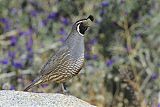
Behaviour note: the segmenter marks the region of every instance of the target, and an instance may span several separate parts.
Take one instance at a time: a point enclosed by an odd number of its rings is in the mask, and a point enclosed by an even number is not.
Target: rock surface
[[[16,107],[14,106],[19,107],[96,107],[92,105],[82,100],[70,95],[66,95],[54,93],[34,93],[30,92],[14,91],[7,90],[4,90],[0,91],[0,107]]]

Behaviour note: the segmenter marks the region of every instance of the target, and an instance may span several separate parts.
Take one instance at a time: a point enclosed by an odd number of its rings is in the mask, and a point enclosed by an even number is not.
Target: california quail
[[[53,55],[51,57],[46,63],[40,70],[40,76],[36,79],[27,87],[23,90],[25,91],[29,90],[31,88],[40,84],[47,83],[51,81],[53,82],[60,83],[61,83],[63,93],[64,92],[66,91],[64,87],[63,83],[79,73],[83,66],[84,60],[84,36],[85,32],[89,26],[89,23],[94,20],[93,16],[91,15],[87,18],[79,20],[73,24],[72,29],[70,33],[64,43],[57,52]]]

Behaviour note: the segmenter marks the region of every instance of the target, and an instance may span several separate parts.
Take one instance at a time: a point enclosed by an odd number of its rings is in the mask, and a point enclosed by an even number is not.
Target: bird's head
[[[81,36],[84,36],[85,32],[88,28],[89,27],[90,27],[92,21],[93,23],[94,18],[91,14],[88,18],[82,19],[79,20],[74,23],[76,24],[74,24],[72,29],[76,30]]]

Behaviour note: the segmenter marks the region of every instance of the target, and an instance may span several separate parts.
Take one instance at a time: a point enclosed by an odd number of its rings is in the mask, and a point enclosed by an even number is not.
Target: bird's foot
[[[64,84],[64,83],[61,84],[62,92],[63,94],[68,95],[70,94],[68,90],[66,88]]]
[[[70,92],[67,90],[63,90],[63,94],[68,95],[70,95]]]

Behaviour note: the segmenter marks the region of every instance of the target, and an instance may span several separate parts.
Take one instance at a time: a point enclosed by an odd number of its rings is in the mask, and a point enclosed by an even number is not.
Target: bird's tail
[[[24,89],[24,91],[28,91],[29,89],[42,83],[43,81],[42,82],[41,78],[37,78],[39,79],[34,80],[31,84]]]

